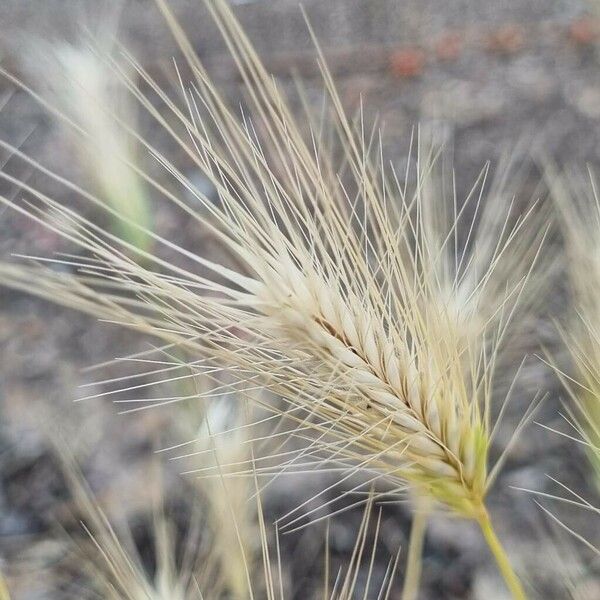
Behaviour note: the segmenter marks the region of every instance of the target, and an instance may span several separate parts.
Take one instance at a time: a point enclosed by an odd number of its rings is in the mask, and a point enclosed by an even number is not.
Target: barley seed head
[[[284,414],[297,428],[289,435],[304,438],[310,446],[281,467],[287,471],[302,457],[304,467],[328,461],[350,471],[360,468],[400,489],[411,481],[450,510],[469,518],[477,515],[492,479],[487,462],[493,431],[490,408],[492,372],[500,341],[529,272],[527,267],[498,288],[494,273],[516,237],[524,232],[521,221],[507,233],[504,227],[491,251],[447,265],[448,239],[433,235],[427,215],[433,201],[423,196],[435,158],[417,143],[408,161],[417,167],[403,178],[383,159],[383,143],[376,129],[368,133],[361,110],[356,120],[346,116],[321,53],[319,57],[328,98],[322,120],[307,110],[305,123],[294,117],[283,92],[264,68],[226,3],[218,0],[207,2],[241,74],[249,104],[241,111],[228,106],[163,1],[160,6],[179,43],[185,67],[174,66],[181,88],[174,98],[125,53],[126,67],[109,58],[114,76],[194,166],[214,186],[219,201],[208,198],[178,166],[134,128],[109,111],[122,133],[148,151],[170,176],[168,182],[158,181],[121,152],[115,157],[158,195],[175,205],[229,255],[226,260],[192,252],[137,223],[127,211],[49,172],[17,149],[11,152],[91,203],[154,239],[155,254],[100,228],[93,221],[51,199],[40,190],[5,173],[1,177],[19,186],[32,202],[27,206],[5,200],[85,251],[90,258],[67,262],[80,271],[72,276],[11,265],[0,266],[6,284],[26,290],[35,279],[33,292],[138,330],[148,332],[197,355],[196,373],[210,377],[224,369],[233,380],[223,393],[239,393],[251,386],[262,387],[288,402]],[[518,265],[532,259],[527,242],[519,242]],[[323,131],[333,132],[339,152],[330,152]],[[162,250],[180,257],[188,266],[163,258]],[[452,228],[459,228],[463,214],[456,213]],[[127,75],[133,68],[141,83]]]

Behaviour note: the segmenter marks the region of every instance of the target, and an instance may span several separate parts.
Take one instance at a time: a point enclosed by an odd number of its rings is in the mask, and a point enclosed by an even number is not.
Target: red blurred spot
[[[418,48],[405,48],[394,52],[390,56],[390,68],[393,75],[402,78],[410,78],[415,77],[421,74],[423,70],[425,62],[425,56],[422,50]]]
[[[457,60],[462,52],[463,42],[462,37],[456,33],[446,33],[439,37],[435,45],[435,52],[436,56],[440,61],[451,62]]]
[[[487,38],[487,46],[490,51],[500,54],[508,55],[516,53],[524,46],[524,34],[522,28],[517,25],[506,25],[490,33]]]
[[[571,23],[568,30],[569,39],[577,45],[589,45],[597,39],[598,35],[598,25],[595,20],[588,18],[582,18]]]

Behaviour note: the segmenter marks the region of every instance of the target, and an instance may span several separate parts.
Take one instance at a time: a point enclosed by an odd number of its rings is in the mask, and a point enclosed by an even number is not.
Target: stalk
[[[402,596],[402,600],[415,600],[418,592],[422,569],[422,555],[428,518],[430,513],[429,504],[426,500],[422,500],[414,513],[410,536]]]
[[[488,511],[483,507],[476,519],[481,529],[483,535],[503,577],[507,586],[515,600],[526,600],[527,597],[520,581],[509,560],[505,550],[497,536],[493,527]]]
[[[0,574],[0,600],[10,600],[10,595],[6,581],[1,571]]]

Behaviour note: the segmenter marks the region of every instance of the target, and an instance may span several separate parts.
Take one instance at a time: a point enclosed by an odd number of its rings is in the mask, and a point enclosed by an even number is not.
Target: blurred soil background
[[[348,111],[358,110],[361,96],[370,119],[378,118],[384,128],[386,157],[399,164],[406,159],[412,130],[417,124],[436,135],[452,152],[460,194],[468,190],[487,160],[494,168],[508,153],[523,177],[517,194],[526,201],[534,194],[544,198],[537,158],[550,157],[561,165],[598,168],[600,161],[600,25],[594,4],[576,0],[447,1],[443,0],[304,0],[304,8],[327,57]],[[66,542],[57,525],[69,510],[70,495],[47,438],[57,432],[75,451],[90,485],[109,513],[139,524],[150,494],[146,481],[156,447],[181,440],[174,425],[179,408],[165,407],[122,416],[110,397],[74,401],[110,389],[90,382],[131,373],[131,365],[111,364],[95,373],[83,369],[148,348],[149,341],[32,297],[0,288],[0,569],[5,570],[16,600],[75,597],[73,590],[55,591],[69,572]],[[583,494],[590,494],[585,461],[576,445],[533,424],[518,441],[490,497],[491,509],[510,554],[542,598],[600,598],[600,580],[588,555],[549,526],[531,495],[513,488],[522,487],[551,493],[558,491],[547,475],[554,475]],[[443,517],[431,521],[425,547],[422,599],[501,599],[507,596],[477,530],[458,535],[458,523]],[[237,3],[235,11],[266,64],[285,86],[291,86],[291,72],[299,73],[309,96],[318,98],[321,82],[310,37],[296,0],[257,0]],[[41,40],[72,39],[82,18],[93,30],[105,6],[93,0],[1,0],[0,5],[0,62],[8,69],[31,82],[31,46]],[[30,98],[0,78],[0,137],[25,149],[53,169],[82,180],[75,153],[60,127]],[[174,79],[170,58],[179,54],[152,0],[124,1],[118,36],[144,66],[167,85]],[[170,0],[201,58],[231,99],[243,98],[242,85],[213,23],[199,1]],[[323,570],[324,528],[322,523],[282,537],[284,557],[284,571],[294,599],[310,598]],[[63,247],[59,239],[26,219],[0,208],[0,255],[7,259],[13,252],[49,256]],[[508,439],[510,431],[538,387],[550,392],[535,420],[559,428],[560,389],[534,357],[530,375],[520,384],[499,444]],[[264,497],[269,523],[331,483],[325,475],[281,478]],[[381,578],[387,564],[386,552],[406,546],[410,524],[409,509],[400,503],[383,506],[382,550],[374,575]],[[154,207],[157,232],[193,249],[203,249],[203,232],[190,220],[163,203]],[[362,511],[355,509],[332,519],[330,547],[336,561],[349,558]],[[548,297],[548,311],[560,317],[566,299],[559,281]],[[165,466],[174,496],[185,496],[185,485],[177,482],[180,463],[170,462]],[[306,510],[338,497],[352,485],[347,482],[308,504]],[[589,515],[574,512],[568,522],[590,533]],[[539,339],[552,343],[552,325],[539,323]],[[63,189],[45,183],[45,190],[68,202]],[[353,502],[343,498],[317,515]],[[6,168],[28,177],[22,166],[7,163]],[[392,598],[399,597],[403,562]],[[139,525],[139,543],[144,544],[144,526]],[[569,579],[571,593],[559,584]],[[559,552],[553,551],[551,541],[559,541]]]

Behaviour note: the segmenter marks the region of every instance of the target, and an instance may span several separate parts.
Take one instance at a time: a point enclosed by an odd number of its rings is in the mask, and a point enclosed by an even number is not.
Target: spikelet
[[[588,177],[580,173],[560,173],[554,164],[546,163],[546,169],[549,185],[558,210],[565,249],[566,260],[563,266],[567,273],[572,301],[570,308],[559,329],[574,367],[573,375],[566,372],[553,360],[551,364],[569,395],[570,402],[566,405],[566,413],[563,417],[568,427],[568,432],[556,432],[583,446],[589,461],[591,478],[596,489],[600,490],[600,334],[598,326],[600,315],[600,301],[598,294],[600,283],[600,204],[595,177],[590,171]],[[554,480],[561,491],[557,494],[537,494],[544,498],[566,502],[572,506],[578,506],[591,516],[591,523],[600,519],[600,507],[595,500],[585,498],[559,481]],[[540,504],[541,508],[549,518],[595,554],[600,554],[598,540],[594,538],[594,529],[578,532],[558,517],[550,510]]]
[[[38,48],[32,70],[51,102],[62,114],[62,120],[78,161],[97,193],[108,203],[142,228],[131,227],[121,220],[115,220],[113,224],[118,234],[142,250],[150,250],[151,240],[143,230],[152,228],[151,207],[143,181],[127,166],[127,162],[136,162],[138,158],[138,149],[135,141],[128,137],[115,121],[115,116],[133,126],[136,118],[135,106],[130,96],[114,84],[112,73],[103,56],[110,55],[115,26],[107,13],[105,31],[98,35],[95,48],[82,40],[77,44],[59,43]]]
[[[194,598],[251,598],[267,590],[265,598],[272,599],[277,576],[271,570],[269,545],[260,499],[250,485],[243,488],[219,481],[195,488],[175,479],[160,468],[151,469],[144,476],[145,485],[139,490],[144,513],[151,518],[149,532],[154,555],[154,568],[149,571],[127,522],[122,519],[115,520],[114,508],[110,517],[95,497],[84,478],[74,457],[59,437],[51,439],[55,446],[76,508],[82,519],[82,524],[92,543],[90,548],[80,545],[72,550],[74,562],[89,581],[89,588],[107,598],[135,600],[190,600]],[[186,504],[191,512],[183,528],[179,514],[164,504],[182,493],[186,493]],[[215,445],[212,432],[199,431],[196,446]],[[248,556],[252,557],[259,549],[264,561],[261,569],[260,560],[246,562]],[[249,518],[249,505],[254,505],[254,519]],[[235,452],[236,444],[232,442],[228,450]],[[245,495],[230,496],[233,492]]]
[[[193,437],[193,444],[186,444],[186,455],[193,454],[197,459],[197,468],[216,474],[211,478],[198,477],[196,481],[199,492],[204,501],[209,523],[213,533],[212,555],[219,565],[224,588],[235,598],[243,598],[252,596],[251,579],[256,570],[260,548],[259,520],[257,515],[260,505],[250,499],[254,493],[254,482],[251,477],[228,476],[230,471],[238,469],[240,465],[251,465],[252,453],[248,432],[249,419],[246,413],[251,410],[242,399],[229,395],[215,399],[208,406],[204,421]]]
[[[489,344],[489,354],[497,353],[495,372],[505,381],[509,364],[518,363],[531,348],[544,294],[553,280],[552,273],[556,269],[551,253],[539,253],[551,224],[550,203],[541,202],[538,188],[521,211],[514,208],[523,201],[519,196],[523,188],[524,172],[515,165],[516,156],[522,157],[524,149],[517,145],[512,154],[506,154],[492,175],[488,164],[482,171],[462,203],[457,202],[455,178],[444,173],[444,159],[442,155],[442,168],[433,169],[424,177],[420,201],[422,216],[422,247],[433,272],[430,301],[439,304],[448,314],[448,325],[457,329],[452,335],[466,348],[476,352],[481,344]]]
[[[72,540],[71,554],[76,566],[76,577],[82,573],[87,580],[86,591],[111,600],[157,600],[248,599],[285,600],[289,595],[286,591],[284,571],[290,567],[281,560],[277,543],[277,564],[271,565],[271,537],[264,521],[260,500],[246,497],[239,499],[255,503],[261,525],[255,532],[254,544],[260,548],[260,557],[252,567],[245,565],[247,581],[241,589],[231,586],[230,567],[222,561],[235,559],[232,546],[228,547],[229,555],[223,555],[218,547],[232,540],[219,539],[223,520],[212,521],[214,511],[208,510],[207,523],[215,535],[208,542],[199,527],[193,526],[184,534],[162,507],[155,508],[150,536],[155,549],[155,567],[153,575],[149,572],[134,543],[132,532],[124,524],[114,524],[89,488],[73,458],[63,454],[65,473],[85,530],[91,541],[89,548]],[[371,531],[373,501],[370,497],[365,506],[350,560],[335,573],[330,572],[331,559],[326,548],[325,577],[321,597],[330,600],[349,600],[362,590],[366,597],[390,598],[401,551],[390,557],[384,576],[373,576],[374,557],[378,549],[378,540],[381,522],[381,510],[376,521],[375,531]],[[169,495],[163,478],[148,481],[148,488],[143,491],[146,499],[150,488],[153,494],[164,498]],[[242,529],[245,516],[232,512],[229,519]],[[206,508],[199,497],[190,499],[198,513]],[[369,554],[367,546],[369,534],[373,536],[373,545]]]
[[[168,185],[157,182],[135,164],[126,165],[207,232],[233,257],[231,261],[216,262],[191,252],[139,225],[126,212],[59,178],[67,188],[152,238],[158,247],[179,255],[193,266],[181,267],[110,233],[26,183],[2,174],[36,202],[26,208],[4,200],[90,253],[93,259],[70,261],[81,273],[73,276],[9,265],[0,266],[4,282],[158,337],[199,356],[195,369],[209,375],[226,368],[236,378],[227,390],[237,392],[251,383],[269,390],[289,402],[286,416],[298,424],[298,431],[312,430],[311,454],[316,461],[331,460],[352,472],[360,467],[401,490],[410,481],[454,514],[478,520],[516,598],[524,596],[491,528],[483,500],[496,471],[488,471],[488,453],[493,433],[490,410],[491,375],[496,349],[488,343],[485,322],[465,338],[448,303],[439,301],[438,256],[424,230],[422,192],[431,161],[419,155],[415,184],[400,183],[395,170],[384,165],[380,141],[372,145],[361,121],[358,126],[346,117],[328,72],[320,56],[331,109],[328,114],[343,154],[339,163],[319,141],[319,129],[312,128],[308,144],[277,85],[267,74],[225,2],[208,2],[239,69],[249,97],[249,114],[238,115],[227,107],[167,7],[159,2],[184,54],[192,81],[182,82],[179,102],[168,96],[142,67],[132,63],[151,99],[116,61],[113,66],[122,83],[218,191],[218,202],[213,202],[162,153],[120,119],[122,130],[153,154],[173,178]],[[478,294],[490,278],[487,270],[478,275],[471,294]],[[13,155],[57,178],[13,147]],[[512,294],[510,289],[497,306],[502,307]],[[148,268],[128,257],[134,252]]]
[[[199,534],[199,528],[192,525],[189,529],[187,539],[179,539],[176,525],[161,505],[165,494],[163,478],[147,478],[148,485],[144,491],[146,500],[153,495],[160,505],[147,507],[152,515],[151,535],[154,546],[155,569],[151,576],[134,541],[133,533],[126,524],[113,524],[89,488],[72,456],[62,449],[60,453],[65,473],[75,506],[81,515],[83,527],[91,542],[90,549],[73,541],[72,555],[79,572],[87,578],[86,590],[112,600],[186,600],[199,597],[197,592],[199,581],[207,585],[206,592],[219,594],[220,585],[210,553],[208,561],[203,555],[207,550],[205,541]],[[181,564],[177,564],[178,556]]]
[[[134,360],[138,366],[145,363],[151,368],[143,374],[151,380],[140,380],[140,373],[99,382],[93,384],[118,383],[127,391],[168,386],[177,397],[126,400],[121,397],[116,401],[120,407],[134,405],[122,412],[135,412],[153,405],[178,403],[169,410],[169,437],[184,442],[162,448],[159,452],[170,457],[180,467],[183,461],[192,461],[193,471],[183,471],[184,476],[194,475],[185,491],[194,500],[193,507],[201,517],[201,527],[191,529],[186,545],[192,548],[199,546],[197,554],[205,569],[194,566],[193,579],[201,583],[203,593],[218,597],[249,598],[260,589],[260,571],[261,537],[263,530],[261,503],[256,493],[253,464],[261,445],[252,441],[258,426],[253,423],[255,408],[245,397],[217,393],[223,386],[223,380],[209,384],[208,377],[196,377],[194,361],[187,362],[175,349],[154,348],[120,360]],[[168,547],[159,557],[167,567],[169,556],[177,554],[169,532],[172,525],[159,508],[155,521],[155,534],[159,549]],[[177,574],[174,568],[162,568],[166,573],[159,581],[168,599],[169,581]],[[157,478],[144,489],[157,489],[160,497],[168,495],[162,478]],[[208,403],[198,402],[197,397],[215,395]],[[71,480],[76,467],[69,463],[66,469]],[[83,504],[84,511],[93,515],[92,505]],[[83,486],[76,479],[72,486],[77,492]],[[238,476],[237,471],[243,468],[247,471],[244,476]],[[270,580],[272,575],[266,571],[263,580]],[[188,589],[183,597],[190,597]],[[172,589],[185,589],[172,585]]]
[[[590,172],[588,185],[581,185],[587,179],[583,174],[576,177],[558,173],[554,166],[547,165],[548,179],[559,213],[566,254],[566,267],[573,303],[573,310],[567,317],[568,321],[561,331],[576,370],[575,382],[559,371],[562,382],[568,390],[576,410],[571,411],[572,423],[579,432],[581,441],[585,445],[590,462],[595,474],[596,485],[600,490],[600,332],[598,325],[600,314],[600,300],[598,293],[600,282],[600,205],[594,176]]]

